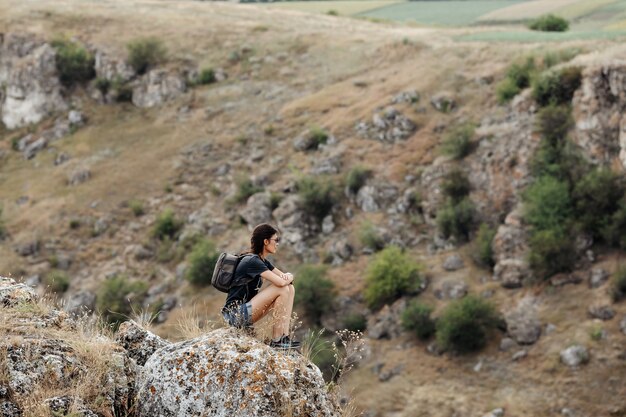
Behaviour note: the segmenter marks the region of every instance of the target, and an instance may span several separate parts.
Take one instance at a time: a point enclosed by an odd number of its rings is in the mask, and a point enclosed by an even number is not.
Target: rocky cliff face
[[[133,322],[127,322],[121,327],[115,341],[87,322],[73,319],[39,300],[32,288],[0,276],[0,316],[4,325],[0,345],[0,412],[3,417],[40,416],[56,413],[62,415],[73,413],[84,416],[110,415],[139,416],[278,416],[340,416],[340,410],[327,390],[319,369],[298,353],[278,352],[253,338],[228,329],[216,330],[198,339],[172,344],[141,328]]]

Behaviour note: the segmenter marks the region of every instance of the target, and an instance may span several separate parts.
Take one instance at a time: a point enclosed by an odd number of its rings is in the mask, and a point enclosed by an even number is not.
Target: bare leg
[[[272,334],[275,339],[285,334],[284,329],[289,330],[289,325],[293,300],[292,296],[293,292],[293,286],[289,285],[284,287],[279,287],[272,285],[262,290],[254,297],[250,301],[252,308],[252,322],[256,322],[261,318],[266,315],[271,307],[274,311],[274,320]],[[289,310],[289,315],[284,314]]]
[[[289,335],[291,330],[290,327],[291,316],[292,314],[295,295],[295,286],[291,284],[287,286],[290,290],[289,293],[289,297],[285,307],[286,307],[285,315],[286,319],[284,322],[283,334]]]

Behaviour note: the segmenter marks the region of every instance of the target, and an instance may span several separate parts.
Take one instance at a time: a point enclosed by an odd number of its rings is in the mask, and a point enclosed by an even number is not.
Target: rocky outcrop
[[[520,344],[534,344],[539,338],[541,334],[541,325],[537,313],[536,300],[530,297],[526,297],[512,310],[505,315],[508,333],[510,337]]]
[[[116,338],[116,342],[122,346],[126,351],[129,357],[135,360],[137,364],[143,366],[153,353],[159,349],[170,345],[170,343],[156,335],[143,329],[135,321],[126,321],[120,325]]]
[[[522,207],[520,205],[506,217],[504,224],[499,226],[492,244],[495,263],[493,278],[506,288],[516,288],[521,286],[524,280],[531,276],[531,271],[528,262],[528,233],[522,223],[521,219]]]
[[[137,86],[133,88],[132,103],[138,107],[145,108],[155,107],[164,103],[166,101],[178,97],[184,93],[187,89],[184,77],[161,69],[154,69],[140,79]]]
[[[235,330],[226,328],[217,330],[199,338],[171,345],[155,352],[140,372],[138,380],[138,415],[142,417],[165,416],[190,416],[209,415],[217,417],[294,416],[340,416],[340,409],[328,394],[320,370],[299,354],[277,351],[251,337],[239,335]]]
[[[599,163],[608,163],[618,156],[624,168],[626,165],[626,117],[624,113],[626,109],[626,65],[608,65],[600,67],[589,68],[583,72],[582,86],[574,96],[573,109],[576,126],[573,138],[577,144],[583,148],[587,157]]]
[[[36,292],[30,287],[24,284],[17,283],[11,278],[0,277],[0,307],[10,307],[25,303],[30,303],[36,301]]]
[[[396,108],[389,106],[383,110],[375,112],[370,122],[360,122],[356,125],[356,129],[359,134],[366,138],[377,140],[388,143],[393,143],[399,141],[408,139],[417,129],[416,124],[406,116],[399,112]]]
[[[251,195],[248,199],[245,208],[241,210],[240,215],[246,222],[250,231],[257,225],[263,223],[271,222],[272,218],[271,197],[270,192],[262,192]]]
[[[12,129],[39,122],[46,117],[55,112],[64,110],[68,107],[61,94],[61,87],[56,68],[56,53],[50,45],[32,35],[0,34],[0,87],[0,113],[2,121],[7,128]]]

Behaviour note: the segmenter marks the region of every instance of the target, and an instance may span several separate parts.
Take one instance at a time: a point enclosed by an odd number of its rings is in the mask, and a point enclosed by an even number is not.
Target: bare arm
[[[273,284],[278,287],[283,287],[292,283],[294,277],[290,274],[283,274],[275,268],[272,272],[268,270],[262,273],[261,272],[261,277],[265,280],[269,281]],[[278,272],[279,274],[274,273]]]

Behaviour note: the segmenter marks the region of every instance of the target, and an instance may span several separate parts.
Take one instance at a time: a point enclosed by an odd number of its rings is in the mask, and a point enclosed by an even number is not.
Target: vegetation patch
[[[474,261],[479,265],[484,267],[491,268],[495,265],[492,243],[496,233],[496,229],[491,227],[487,223],[482,223],[479,228],[475,239],[472,246],[471,255]]]
[[[210,284],[211,279],[216,262],[219,257],[219,253],[212,242],[206,239],[202,239],[194,245],[193,249],[188,257],[188,267],[185,275],[187,280],[194,285],[199,286],[205,286]]]
[[[255,185],[252,179],[246,177],[242,177],[237,180],[237,189],[236,193],[233,198],[234,201],[239,204],[244,203],[248,200],[249,197],[257,193],[265,191],[262,187]]]
[[[310,176],[306,176],[299,179],[296,184],[297,191],[302,200],[304,212],[321,222],[330,212],[337,201],[337,193],[335,185],[331,181],[327,179]]]
[[[416,294],[420,291],[420,287],[422,282],[421,275],[422,266],[418,263],[411,259],[409,255],[396,246],[388,246],[376,255],[374,259],[369,264],[366,275],[365,299],[370,308],[377,309],[388,303],[391,303],[404,295]]]
[[[402,325],[404,329],[413,333],[421,340],[426,340],[435,334],[436,328],[436,322],[431,316],[433,308],[427,305],[421,303],[416,300],[412,300],[411,302],[403,312],[401,317]]]
[[[568,67],[558,71],[547,71],[536,78],[533,83],[532,95],[536,102],[541,106],[570,104],[575,91],[580,87],[582,80],[582,71],[580,67]]]
[[[203,85],[205,85],[213,83],[217,81],[216,77],[215,72],[212,68],[205,68],[203,69],[202,69],[198,77],[198,84]]]
[[[52,271],[45,275],[44,282],[43,282],[47,289],[58,294],[65,293],[69,288],[70,284],[70,280],[68,276],[64,273],[60,271]]]
[[[452,302],[444,311],[437,321],[436,327],[437,335],[437,341],[442,348],[451,350],[460,353],[467,353],[476,351],[482,349],[487,343],[489,332],[497,327],[500,320],[495,308],[488,302],[476,296],[467,296],[461,300]]]
[[[94,61],[94,56],[83,47],[77,43],[69,40],[61,39],[53,40],[51,44],[56,51],[56,67],[59,74],[59,78],[62,84],[67,87],[85,82],[91,79],[95,76]]]
[[[358,232],[359,242],[366,248],[370,249],[373,251],[378,251],[382,250],[385,246],[385,242],[383,238],[378,230],[375,225],[370,222],[365,222],[360,225]]]
[[[295,304],[302,307],[307,317],[316,325],[321,325],[321,318],[323,314],[332,310],[334,299],[336,295],[335,286],[333,282],[326,277],[327,269],[322,266],[306,265],[299,269],[297,279],[295,280],[296,294]]]
[[[626,298],[626,267],[622,266],[617,269],[612,278],[611,289],[611,295],[614,302],[618,302]]]
[[[370,169],[360,166],[354,166],[348,173],[346,177],[346,186],[352,194],[356,194],[365,184],[367,180],[371,177],[372,173]]]
[[[551,14],[540,16],[540,17],[531,21],[528,25],[529,29],[537,31],[550,32],[566,32],[569,28],[569,22],[565,19],[561,17]]]
[[[118,275],[103,282],[97,294],[97,308],[104,320],[116,327],[122,322],[127,320],[130,315],[141,310],[142,303],[146,296],[148,288],[148,284],[142,281],[132,281],[122,275]]]
[[[181,229],[183,225],[182,221],[176,218],[173,210],[168,208],[159,214],[153,227],[152,235],[156,238],[160,240],[164,240],[167,238],[171,239],[175,238]]]
[[[475,132],[475,127],[473,123],[464,123],[457,126],[450,130],[444,137],[441,148],[442,153],[456,160],[462,159],[471,152],[472,142],[471,142]]]
[[[135,71],[140,75],[145,73],[150,69],[166,61],[167,54],[167,50],[162,41],[155,38],[142,38],[134,40],[127,44],[128,62]]]

